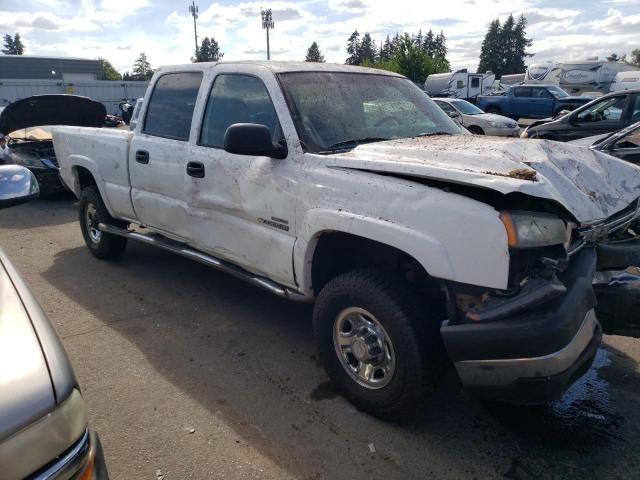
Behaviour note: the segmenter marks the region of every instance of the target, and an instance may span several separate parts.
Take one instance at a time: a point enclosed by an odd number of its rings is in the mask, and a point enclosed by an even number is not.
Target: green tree
[[[123,79],[122,75],[115,69],[109,61],[103,58],[98,58],[101,68],[101,80],[108,80],[115,81]]]
[[[424,35],[423,44],[423,48],[427,54],[429,56],[433,57],[434,55],[434,35],[432,30],[431,28],[425,36]]]
[[[631,60],[628,62],[631,64],[640,67],[640,48],[638,49],[634,49],[631,53]]]
[[[325,59],[320,50],[318,44],[314,41],[308,49],[304,62],[313,62],[324,63]]]
[[[205,36],[200,46],[198,49],[196,57],[191,59],[194,62],[216,62],[222,59],[224,53],[220,50],[220,46],[214,37],[209,38]]]
[[[392,45],[389,34],[386,38],[380,48],[379,57],[380,61],[385,61],[390,59],[392,54]]]
[[[360,60],[358,64],[360,64],[365,60],[369,62],[375,62],[377,55],[377,49],[375,43],[368,32],[363,35],[362,40],[360,43],[360,53],[359,58]]]
[[[133,66],[132,77],[133,80],[144,81],[150,80],[153,75],[153,70],[149,61],[145,53],[143,51],[135,62]]]
[[[23,55],[25,48],[23,44],[19,33],[16,32],[12,38],[11,35],[7,34],[3,37],[4,49],[2,49],[2,53],[8,55]]]
[[[347,52],[349,56],[346,60],[345,64],[352,65],[358,65],[361,63],[360,48],[360,35],[357,29],[348,37],[347,43]]]
[[[526,49],[532,45],[532,40],[526,37],[526,19],[524,15],[520,16],[517,22],[511,14],[501,26],[498,19],[491,22],[482,44],[478,72],[492,71],[498,79],[503,75],[509,74],[522,73],[526,70],[525,63],[526,58],[532,56]]]

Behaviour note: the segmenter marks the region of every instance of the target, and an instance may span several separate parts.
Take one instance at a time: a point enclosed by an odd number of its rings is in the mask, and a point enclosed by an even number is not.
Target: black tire
[[[497,114],[501,114],[501,111],[499,107],[493,106],[489,106],[485,111],[487,112],[485,113]]]
[[[477,126],[474,125],[467,128],[472,133],[478,135],[484,135],[484,133],[483,129]]]
[[[108,234],[104,232],[96,232],[98,223],[104,223],[122,228],[126,228],[128,223],[114,219],[107,210],[102,200],[99,192],[96,186],[90,186],[82,190],[79,202],[79,217],[80,225],[83,237],[87,246],[93,255],[101,259],[112,259],[121,255],[125,250],[127,243],[127,239],[116,235]],[[93,211],[90,216],[92,220],[88,220],[87,210]],[[91,221],[94,228],[90,232],[89,221]]]
[[[361,410],[380,417],[398,418],[415,409],[427,386],[434,384],[439,372],[438,362],[429,360],[441,352],[435,347],[439,334],[437,322],[429,322],[419,307],[418,296],[411,292],[411,287],[392,273],[370,269],[357,269],[339,276],[328,283],[319,294],[314,309],[314,333],[320,357],[330,378],[342,394]],[[395,368],[387,384],[380,388],[373,389],[362,385],[349,373],[337,351],[334,341],[334,331],[342,313],[355,307],[366,310],[381,324],[392,344],[395,361]]]

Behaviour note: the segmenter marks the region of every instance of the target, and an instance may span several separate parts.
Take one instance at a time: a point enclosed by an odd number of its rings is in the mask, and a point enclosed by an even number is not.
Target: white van
[[[610,92],[629,90],[636,89],[640,89],[640,69],[635,71],[626,71],[617,73],[610,87]]]
[[[495,79],[495,74],[488,72],[484,74],[480,73],[468,73],[466,69],[462,69],[452,73],[433,74],[428,76],[425,82],[424,89],[429,96],[436,97],[448,97],[457,98],[474,101],[478,96],[491,93]]]

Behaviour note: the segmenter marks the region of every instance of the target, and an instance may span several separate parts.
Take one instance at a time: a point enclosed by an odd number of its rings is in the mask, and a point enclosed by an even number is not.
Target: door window
[[[456,112],[455,111],[455,109],[447,103],[445,102],[437,101],[436,99],[436,104],[446,113],[448,114]]]
[[[578,122],[589,122],[587,123],[603,121],[617,121],[621,120],[622,114],[624,109],[626,98],[625,96],[619,96],[606,99],[596,103],[590,107],[578,113],[577,118]]]
[[[464,84],[462,80],[458,80],[456,86],[457,89],[462,89],[464,86]]]
[[[635,95],[633,103],[633,105],[631,113],[631,122],[634,123],[638,121],[640,121],[640,95]]]
[[[532,95],[532,89],[530,88],[523,87],[519,87],[514,89],[514,96],[517,97],[531,97]]]
[[[209,96],[201,130],[200,145],[221,148],[224,144],[224,136],[228,127],[238,123],[253,123],[267,126],[275,143],[283,142],[284,139],[273,103],[263,82],[259,79],[253,76],[238,74],[221,74],[216,77]]]
[[[537,87],[532,89],[532,96],[536,98],[553,98],[553,97],[546,89]]]
[[[471,88],[479,88],[480,84],[480,80],[479,77],[472,77],[471,82]]]
[[[189,140],[192,118],[198,92],[202,79],[202,72],[182,72],[180,73],[170,73],[163,75],[157,80],[148,105],[144,126],[143,133],[155,136],[170,138],[185,141]]]
[[[635,149],[640,148],[640,128],[638,128],[617,141],[614,146],[614,150],[623,149]]]

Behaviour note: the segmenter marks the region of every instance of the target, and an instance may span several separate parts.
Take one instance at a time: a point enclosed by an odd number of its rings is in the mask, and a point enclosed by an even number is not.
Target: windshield
[[[450,102],[457,110],[464,114],[471,115],[483,114],[485,112],[479,108],[469,102],[462,100],[455,100]]]
[[[452,120],[423,92],[405,78],[361,73],[313,72],[294,72],[279,74],[283,91],[291,110],[296,129],[306,151],[313,152],[328,152],[353,148],[361,143],[426,135],[462,133],[462,129]]]
[[[565,98],[569,96],[565,91],[558,87],[554,86],[549,86],[548,89],[549,93],[551,93],[556,99]]]

